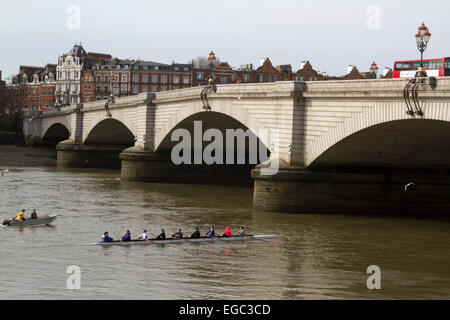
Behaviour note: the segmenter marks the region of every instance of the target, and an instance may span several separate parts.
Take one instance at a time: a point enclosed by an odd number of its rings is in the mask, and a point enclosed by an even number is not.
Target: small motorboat
[[[4,219],[2,220],[2,224],[6,226],[17,226],[21,227],[26,226],[41,226],[48,225],[56,219],[58,215],[53,215],[49,216],[43,216],[36,219],[27,218],[27,219],[21,221],[13,220],[15,219],[10,220]]]

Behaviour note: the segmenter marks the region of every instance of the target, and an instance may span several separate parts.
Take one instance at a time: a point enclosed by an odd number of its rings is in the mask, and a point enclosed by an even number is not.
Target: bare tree
[[[26,83],[15,82],[13,80],[12,83],[8,85],[0,85],[0,131],[14,132],[16,136],[16,140],[17,142],[17,137],[21,135],[21,119],[23,108],[25,105],[25,101],[28,94],[28,89]]]
[[[207,57],[203,56],[198,56],[197,58],[193,59],[192,60],[194,67],[194,68],[201,69],[208,69],[209,67],[209,62]],[[216,63],[220,63],[220,61],[218,57],[216,60]]]

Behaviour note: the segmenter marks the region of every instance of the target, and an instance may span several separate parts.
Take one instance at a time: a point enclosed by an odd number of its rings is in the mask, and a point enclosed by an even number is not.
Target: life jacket
[[[22,211],[18,213],[17,213],[14,219],[18,221],[20,221],[24,220],[24,212]]]
[[[104,236],[103,237],[102,242],[104,243],[108,243],[113,241],[112,237],[111,239],[108,235]]]
[[[221,235],[231,237],[232,235],[231,231],[229,226],[227,226],[226,231]]]

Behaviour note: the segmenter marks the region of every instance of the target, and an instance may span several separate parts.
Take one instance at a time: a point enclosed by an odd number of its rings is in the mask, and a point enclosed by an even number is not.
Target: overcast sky
[[[296,71],[302,60],[309,60],[315,69],[333,75],[344,75],[349,64],[356,65],[360,71],[368,71],[371,61],[376,61],[380,69],[392,65],[395,59],[419,58],[414,36],[421,21],[426,23],[432,35],[425,57],[437,57],[450,56],[450,1],[354,0],[221,0],[121,0],[15,0],[2,2],[0,13],[0,67],[4,79],[17,72],[19,65],[43,65],[47,63],[56,63],[58,56],[69,51],[75,42],[82,42],[86,51],[107,53],[120,58],[138,58],[160,62],[169,63],[173,60],[185,63],[198,56],[205,56],[213,49],[218,57],[235,67],[249,63],[259,65],[260,58],[269,57],[274,65],[291,64]]]

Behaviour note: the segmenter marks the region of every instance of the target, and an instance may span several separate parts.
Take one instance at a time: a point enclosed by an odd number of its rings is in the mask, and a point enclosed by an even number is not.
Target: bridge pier
[[[448,214],[450,207],[450,176],[446,175],[415,173],[398,173],[394,174],[374,173],[317,172],[301,168],[282,168],[276,176],[265,176],[261,175],[259,166],[252,171],[252,177],[254,181],[254,195],[253,204],[255,210],[278,212],[303,213],[364,214]],[[413,180],[415,184],[410,185],[405,192],[405,186]]]
[[[58,143],[56,147],[57,153],[57,167],[98,168],[105,168],[118,169],[122,166],[118,155],[128,146],[114,145],[103,145],[99,144],[87,145],[73,142],[71,139]]]
[[[172,163],[170,153],[156,153],[149,151],[145,151],[139,147],[133,147],[125,150],[119,155],[122,162],[121,173],[121,178],[126,181],[166,182],[179,183],[210,184],[239,185],[243,185],[252,186],[252,181],[250,177],[251,171],[254,167],[250,165],[193,165],[189,164],[185,165],[176,165]]]

